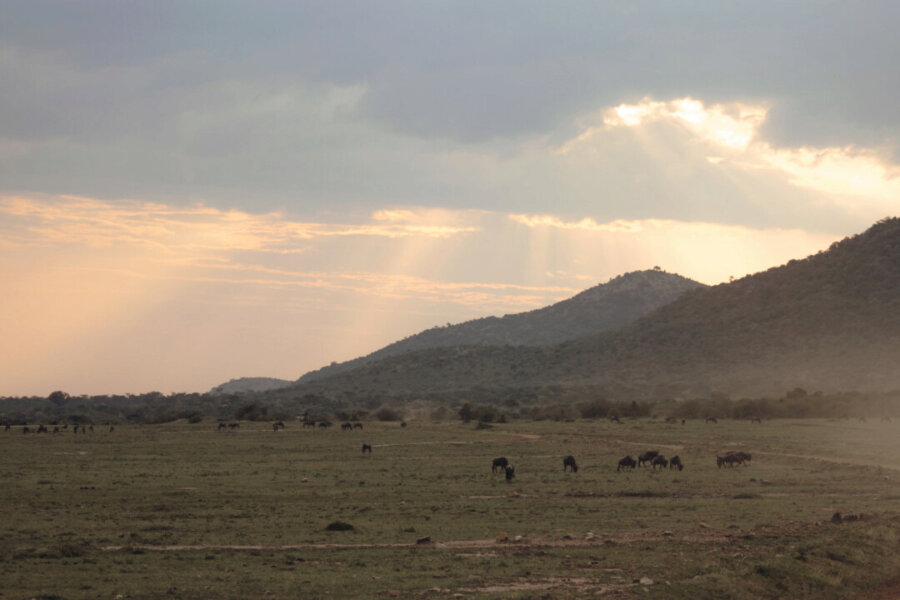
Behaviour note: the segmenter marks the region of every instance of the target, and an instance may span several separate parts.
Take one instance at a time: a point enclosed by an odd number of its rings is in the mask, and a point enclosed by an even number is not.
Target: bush
[[[401,421],[403,418],[402,414],[398,411],[394,409],[386,407],[381,407],[375,414],[376,419],[379,421]]]

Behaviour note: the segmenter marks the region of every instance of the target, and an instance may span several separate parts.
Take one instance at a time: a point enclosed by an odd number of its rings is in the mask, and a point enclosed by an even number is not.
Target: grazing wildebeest
[[[635,460],[629,455],[621,459],[618,463],[617,472],[625,469],[629,469],[633,470],[637,464]]]
[[[228,429],[232,431],[237,429],[241,426],[240,425],[239,423],[229,423],[228,425]]]
[[[371,453],[372,452],[372,448],[370,444],[363,443],[362,446],[362,451],[363,453],[367,452]]]
[[[639,455],[637,463],[637,466],[643,466],[646,464],[651,464],[651,462],[659,453],[658,451],[652,450],[651,451],[647,451]]]
[[[227,425],[223,422],[220,422],[217,427],[217,431],[223,431],[227,429]]]
[[[657,455],[652,459],[651,464],[653,470],[656,470],[657,466],[664,469],[668,466],[668,460],[662,455]]]
[[[753,423],[757,423],[761,424],[761,418],[757,416],[753,416],[751,419],[751,424]]]
[[[276,432],[280,429],[284,429],[285,428],[285,424],[281,421],[276,421],[278,422],[273,423],[273,431]]]
[[[303,427],[312,427],[312,428],[316,427],[316,421],[313,420],[303,421]]]
[[[347,431],[353,430],[352,429],[352,424],[348,422],[346,422],[341,425],[341,429]]]
[[[742,457],[747,453],[737,452],[729,452],[722,456],[717,456],[717,465],[720,469],[723,466],[733,467],[737,464],[743,464],[745,458]]]
[[[572,472],[577,472],[578,468],[575,459],[572,455],[568,455],[570,456],[565,457],[563,461],[564,467],[564,473],[568,468],[572,468]]]
[[[493,460],[492,465],[492,472],[496,472],[497,468],[502,470],[506,468],[509,464],[508,460],[504,457],[498,457]]]
[[[669,464],[669,468],[672,469],[677,468],[680,472],[684,468],[683,464],[679,456],[676,455],[670,459]]]
[[[505,468],[505,477],[507,482],[510,482],[515,476],[515,470],[513,466],[508,464]]]
[[[321,428],[326,428],[331,426],[333,424],[329,421],[322,421],[318,423],[318,427]]]
[[[748,453],[741,451],[736,451],[734,452],[730,452],[725,456],[732,456],[735,462],[742,465],[746,462],[751,460],[752,456]]]
[[[353,424],[353,428],[356,429],[363,429],[363,427],[362,423],[356,422],[354,423]]]
[[[27,426],[23,426],[23,433],[30,433],[30,428]]]
[[[46,426],[42,424],[40,424],[36,432],[39,433],[48,433],[48,430]]]
[[[705,420],[706,423],[710,423],[717,424],[717,418],[711,416],[707,416]]]

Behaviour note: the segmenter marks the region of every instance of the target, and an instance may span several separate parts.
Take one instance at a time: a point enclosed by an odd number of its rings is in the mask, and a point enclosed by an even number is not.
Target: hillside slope
[[[882,220],[867,231],[834,244],[829,250],[726,284],[691,291],[633,323],[616,330],[547,347],[463,346],[430,349],[387,358],[295,389],[333,399],[346,398],[500,397],[528,391],[541,397],[566,396],[583,398],[606,394],[637,399],[706,394],[714,390],[740,396],[779,393],[797,386],[823,391],[900,389],[900,218]]]
[[[628,273],[586,290],[573,297],[540,309],[501,317],[487,317],[444,327],[435,327],[393,343],[370,354],[347,362],[334,364],[306,374],[300,378],[300,382],[307,382],[345,372],[371,362],[413,351],[455,346],[480,345],[492,345],[533,346],[551,344],[620,327],[674,300],[688,291],[704,287],[701,283],[656,269]]]

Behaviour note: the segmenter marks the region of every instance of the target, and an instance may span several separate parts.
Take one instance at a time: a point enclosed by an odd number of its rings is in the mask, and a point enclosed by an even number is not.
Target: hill
[[[225,383],[219,385],[212,388],[208,393],[213,394],[236,394],[250,392],[258,392],[276,389],[291,385],[293,381],[274,378],[260,377],[244,377],[242,378],[232,379]]]
[[[335,402],[401,400],[429,397],[437,399],[570,398],[586,399],[604,395],[636,399],[667,398],[720,392],[733,395],[777,394],[796,387],[825,391],[854,390],[877,391],[900,389],[900,218],[882,220],[864,233],[839,241],[826,251],[729,283],[687,292],[674,301],[619,329],[548,346],[460,346],[433,348],[390,357],[317,381],[303,382],[290,391]]]
[[[351,370],[372,362],[413,351],[466,345],[529,346],[552,344],[620,327],[674,300],[685,292],[706,286],[693,280],[658,270],[646,270],[628,273],[586,290],[573,297],[540,309],[501,317],[488,317],[448,326],[429,329],[384,347],[368,355],[349,361],[331,365],[303,375],[299,381],[308,382]]]

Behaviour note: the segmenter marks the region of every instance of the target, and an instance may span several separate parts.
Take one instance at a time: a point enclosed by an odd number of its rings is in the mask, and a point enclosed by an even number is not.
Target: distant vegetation
[[[681,400],[629,401],[600,398],[584,401],[521,401],[510,396],[501,402],[457,401],[445,404],[418,402],[403,408],[397,405],[355,406],[334,407],[310,397],[270,401],[261,395],[148,394],[125,396],[73,397],[65,405],[58,405],[47,397],[0,398],[0,424],[104,424],[108,423],[157,424],[182,420],[194,423],[222,420],[260,421],[295,421],[307,414],[314,420],[356,421],[360,420],[399,421],[406,419],[495,423],[522,420],[624,419],[641,417],[702,419],[708,416],[733,419],[814,418],[900,418],[900,391],[880,393],[845,392],[828,394],[796,388],[778,396],[734,399],[721,393]]]

